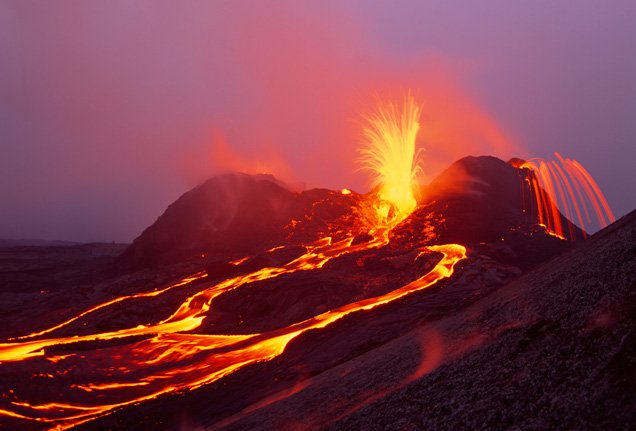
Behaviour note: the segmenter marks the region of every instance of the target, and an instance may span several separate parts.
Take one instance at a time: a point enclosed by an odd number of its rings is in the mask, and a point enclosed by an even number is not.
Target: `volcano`
[[[213,178],[184,194],[132,243],[120,259],[122,265],[140,268],[174,263],[199,255],[222,258],[225,263],[228,257],[237,259],[252,254],[257,254],[273,247],[302,244],[326,236],[341,239],[353,229],[355,235],[363,235],[368,226],[363,223],[365,207],[370,205],[368,197],[354,192],[345,194],[325,189],[294,192],[271,176],[262,175],[229,174]],[[421,186],[418,209],[394,234],[393,241],[414,239],[414,243],[453,242],[468,244],[512,242],[511,247],[502,247],[502,253],[510,253],[525,268],[564,250],[568,243],[549,238],[545,230],[537,226],[537,215],[530,212],[529,190],[523,183],[525,172],[494,157],[464,157],[452,165],[427,186]],[[425,242],[419,234],[431,222],[436,235]],[[583,233],[579,228],[573,227],[574,239],[583,239]]]
[[[9,332],[0,346],[0,417],[6,428],[25,429],[275,429],[472,428],[549,428],[565,424],[569,428],[620,428],[634,420],[633,361],[635,242],[636,214],[632,213],[591,238],[558,211],[556,216],[568,235],[557,234],[541,221],[530,172],[522,163],[484,156],[461,158],[428,185],[418,187],[416,208],[390,225],[377,223],[379,188],[365,194],[319,189],[296,191],[268,175],[228,174],[214,177],[181,196],[119,256],[101,264],[97,279],[85,280],[82,290],[61,286],[55,294],[4,300],[23,311],[22,324],[7,326],[16,317],[9,312],[4,318]],[[382,216],[394,218],[398,210],[388,209]]]
[[[346,227],[354,225],[356,218],[355,212],[360,206],[361,198],[355,194],[345,194],[325,189],[316,189],[300,192],[293,191],[270,175],[252,175],[233,173],[215,177],[189,191],[168,207],[164,213],[133,242],[120,259],[122,265],[136,268],[169,264],[203,254],[221,257],[225,263],[228,257],[241,257],[280,245],[303,243],[327,236],[342,238]]]

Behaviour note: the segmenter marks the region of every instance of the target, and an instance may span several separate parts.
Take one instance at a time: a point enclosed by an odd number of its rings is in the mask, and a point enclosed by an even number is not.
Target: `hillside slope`
[[[353,429],[378,430],[455,429],[631,429],[636,422],[636,379],[633,371],[636,366],[636,212],[632,212],[572,250],[542,265],[459,313],[421,327],[394,341],[313,378],[292,395],[280,394],[281,400],[260,408],[252,407],[228,420],[205,424],[213,429]]]

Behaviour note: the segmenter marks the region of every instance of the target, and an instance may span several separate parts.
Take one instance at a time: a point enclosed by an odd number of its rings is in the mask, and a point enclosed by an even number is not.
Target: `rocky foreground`
[[[369,312],[356,313],[320,331],[313,331],[292,342],[282,356],[268,362],[248,366],[213,384],[191,392],[169,396],[116,412],[77,429],[289,430],[346,429],[375,430],[468,429],[633,429],[636,419],[635,367],[636,311],[636,211],[559,256],[544,263],[508,283],[494,283],[487,276],[488,259],[474,257],[458,269],[457,277],[437,287]]]
[[[248,409],[228,420],[205,422],[204,427],[236,430],[259,429],[358,429],[363,430],[480,429],[633,429],[636,424],[636,248],[636,211],[571,250],[542,265],[458,313],[424,325],[393,341],[342,364],[304,383],[297,392],[261,408]]]

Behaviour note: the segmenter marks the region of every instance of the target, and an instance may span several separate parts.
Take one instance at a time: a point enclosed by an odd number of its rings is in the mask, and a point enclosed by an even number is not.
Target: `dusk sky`
[[[447,165],[465,155],[495,155],[507,161],[510,157],[551,157],[554,151],[578,160],[596,179],[618,217],[636,208],[636,1],[620,1],[342,1],[56,1],[0,0],[0,237],[129,242],[156,219],[170,203],[193,186],[218,173],[234,170],[272,173],[291,184],[368,191],[367,177],[355,169],[361,131],[361,114],[373,108],[374,95],[394,97],[411,89],[423,107],[420,144],[424,149],[424,182],[428,182]]]

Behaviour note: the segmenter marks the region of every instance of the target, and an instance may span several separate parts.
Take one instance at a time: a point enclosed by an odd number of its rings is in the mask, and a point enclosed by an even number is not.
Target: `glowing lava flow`
[[[266,268],[207,287],[186,300],[171,317],[154,325],[136,327],[118,331],[78,336],[52,338],[0,344],[0,358],[1,362],[30,360],[34,369],[72,383],[62,392],[68,400],[61,402],[27,402],[20,400],[20,394],[12,391],[10,405],[0,410],[0,415],[4,415],[54,424],[56,429],[66,429],[105,414],[115,408],[147,400],[169,392],[192,389],[214,381],[250,363],[267,360],[281,354],[289,341],[308,330],[324,327],[352,312],[370,309],[431,285],[439,280],[450,276],[456,263],[465,258],[465,248],[459,245],[432,246],[427,249],[444,254],[441,261],[426,275],[400,288],[379,297],[369,298],[346,305],[284,328],[260,334],[244,335],[208,335],[179,333],[198,327],[209,310],[212,299],[220,294],[244,284],[296,271],[320,268],[329,260],[342,254],[387,244],[387,230],[375,240],[368,243],[352,245],[350,239],[334,243],[326,239],[308,248],[306,254],[280,268]],[[59,357],[42,351],[47,347],[92,340],[105,340],[143,334],[154,335],[150,338],[129,344],[81,352]],[[42,395],[60,398],[59,388],[49,395],[44,386]],[[81,365],[90,363],[90,369]]]
[[[419,109],[409,95],[400,113],[397,106],[390,103],[368,118],[372,126],[364,132],[370,140],[369,147],[362,151],[364,165],[375,173],[375,185],[380,187],[379,202],[373,202],[380,214],[374,228],[370,229],[371,241],[354,244],[354,235],[335,243],[328,237],[306,246],[302,256],[280,267],[269,267],[227,279],[215,284],[202,285],[200,291],[186,299],[170,317],[156,323],[107,332],[68,336],[50,336],[95,312],[133,298],[149,298],[166,293],[177,287],[202,280],[206,275],[201,272],[160,290],[117,298],[94,307],[53,327],[13,339],[9,342],[0,344],[0,366],[37,371],[27,386],[11,388],[0,398],[0,415],[48,424],[52,429],[63,430],[107,414],[117,408],[145,401],[167,393],[190,390],[215,381],[248,364],[269,360],[281,354],[289,342],[308,330],[322,328],[351,313],[374,308],[430,286],[440,280],[452,276],[456,263],[466,258],[466,248],[457,244],[429,246],[419,252],[441,252],[442,258],[432,270],[420,278],[386,294],[353,302],[294,324],[264,333],[243,335],[211,335],[187,333],[198,328],[211,311],[212,302],[217,296],[242,286],[296,272],[320,269],[329,261],[345,254],[377,248],[388,244],[390,231],[412,212],[416,204],[413,194],[414,181],[418,171],[415,141],[419,126]],[[79,349],[65,355],[53,354],[50,348],[86,342],[126,339],[132,337],[146,337],[142,339],[129,339],[114,345],[99,345],[92,349]],[[57,379],[57,385],[50,385],[50,379]],[[243,260],[229,262],[238,266]]]
[[[46,334],[62,328],[80,319],[89,314],[117,303],[132,299],[158,296],[175,288],[183,286],[197,280],[198,280],[208,276],[205,272],[199,272],[183,279],[176,283],[162,289],[141,293],[119,297],[107,302],[100,304],[85,311],[76,316],[50,328],[23,336],[16,337],[9,340],[16,340],[32,338]],[[2,358],[0,356],[0,363],[2,362]]]
[[[363,132],[366,145],[360,150],[362,169],[370,172],[372,176],[372,187],[379,187],[379,195],[382,201],[377,207],[380,217],[385,219],[390,218],[391,205],[395,210],[396,215],[402,219],[412,212],[416,205],[414,191],[418,175],[421,171],[419,164],[420,151],[416,150],[416,141],[420,126],[421,107],[417,105],[413,96],[409,93],[401,106],[390,101],[378,104],[377,112],[365,116],[368,125]]]
[[[615,218],[605,198],[598,185],[586,169],[577,161],[561,157],[560,153],[554,153],[558,161],[546,161],[542,159],[530,159],[519,166],[532,172],[527,178],[531,188],[540,224],[545,226],[547,230],[562,238],[569,236],[574,239],[574,230],[570,220],[576,220],[578,224],[584,231],[591,226],[592,220],[590,214],[593,210],[598,225],[602,228],[613,222]],[[563,223],[560,210],[564,212],[567,219],[568,226],[567,231]]]

